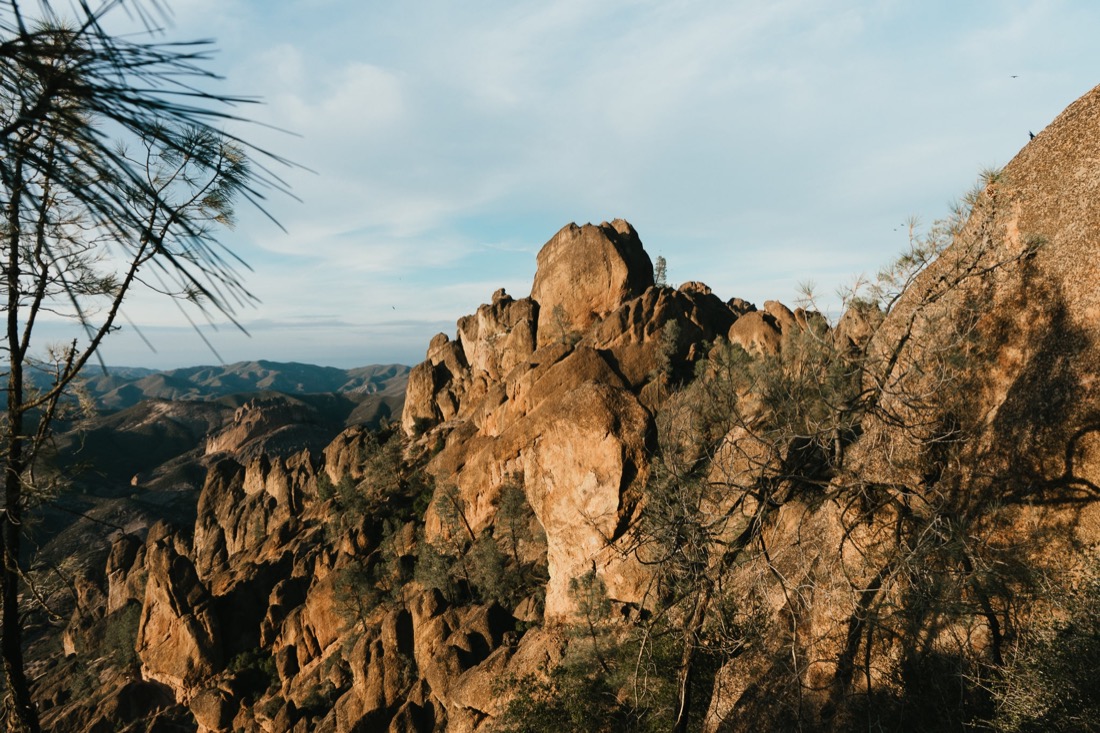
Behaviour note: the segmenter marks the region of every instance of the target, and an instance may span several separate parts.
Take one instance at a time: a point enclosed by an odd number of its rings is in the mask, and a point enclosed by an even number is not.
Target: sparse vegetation
[[[654,281],[656,286],[663,288],[668,286],[667,277],[667,263],[665,257],[658,255],[654,262]]]
[[[100,645],[104,654],[110,657],[117,666],[124,668],[134,668],[139,662],[136,651],[136,644],[141,611],[141,605],[135,602],[130,602],[107,617],[104,621],[104,627]]]
[[[1094,565],[1076,586],[1065,590],[1053,590],[1042,601],[1051,605],[1051,615],[1023,633],[1015,653],[1001,674],[990,681],[996,711],[989,728],[1006,733],[1038,733],[1042,731],[1095,731],[1100,724],[1100,682],[1095,675],[1100,666],[1100,574]]]
[[[231,659],[226,666],[226,673],[233,678],[244,696],[248,699],[255,699],[268,690],[277,683],[278,679],[274,660],[268,651],[260,648],[254,648],[240,653]]]
[[[562,305],[559,303],[554,306],[551,312],[555,328],[558,332],[559,343],[571,348],[577,344],[581,338],[581,334],[573,329],[569,318]]]
[[[476,535],[466,518],[463,502],[454,486],[438,491],[435,506],[443,531],[435,541],[420,538],[415,578],[424,586],[438,590],[452,603],[471,601],[481,603],[496,602],[509,609],[515,608],[522,599],[538,595],[545,580],[545,570],[540,559],[527,559],[528,551],[546,541],[534,529],[534,517],[522,489],[514,482],[506,482],[501,488],[495,524]]]

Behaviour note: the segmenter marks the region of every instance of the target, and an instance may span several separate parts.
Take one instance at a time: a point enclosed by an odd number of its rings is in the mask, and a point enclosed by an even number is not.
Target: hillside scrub
[[[998,173],[990,173],[951,217],[920,236],[914,225],[911,248],[886,270],[848,296],[845,324],[830,324],[809,310],[800,329],[785,335],[778,354],[749,354],[741,346],[719,341],[696,366],[695,377],[663,399],[656,415],[657,447],[637,523],[625,551],[634,554],[651,572],[645,610],[606,646],[635,645],[634,672],[614,696],[677,731],[696,730],[706,719],[740,730],[731,703],[749,704],[755,726],[765,719],[773,729],[839,729],[869,726],[951,729],[987,720],[994,706],[988,688],[1001,677],[1030,599],[1042,603],[1041,584],[1051,579],[1026,551],[1030,540],[1005,535],[1015,510],[996,495],[997,480],[975,473],[978,426],[972,402],[983,356],[976,332],[981,300],[968,293],[962,310],[940,308],[941,301],[1023,264],[1042,243],[1037,238],[1012,257],[997,257],[984,227],[996,217]],[[522,692],[509,724],[555,704],[576,709],[575,692],[587,684],[575,661],[538,687]],[[819,554],[816,571],[792,566],[782,540]],[[826,514],[839,522],[836,544],[810,539]],[[929,286],[918,279],[929,263],[949,257],[948,274]],[[904,449],[877,449],[881,424]],[[843,338],[857,318],[866,331],[856,343]],[[587,668],[607,681],[612,667],[602,660]],[[822,624],[824,605],[831,615],[848,606],[847,616]],[[901,315],[901,331],[883,331],[891,315]],[[662,692],[675,691],[667,708],[654,707]],[[757,671],[743,683],[733,680],[745,666]],[[813,657],[830,648],[838,650],[832,660]],[[754,704],[751,688],[770,690]],[[658,655],[664,664],[645,663]]]

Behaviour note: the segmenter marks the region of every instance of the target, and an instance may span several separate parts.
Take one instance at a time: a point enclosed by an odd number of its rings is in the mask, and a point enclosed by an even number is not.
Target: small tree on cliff
[[[232,223],[232,201],[239,196],[258,204],[261,189],[279,182],[247,162],[242,145],[227,141],[211,124],[229,116],[219,106],[241,100],[203,93],[194,84],[213,75],[196,64],[203,59],[204,44],[162,44],[110,36],[102,25],[103,15],[124,6],[151,20],[141,1],[108,0],[94,8],[79,2],[75,17],[65,22],[48,0],[35,4],[37,19],[28,17],[22,4],[15,0],[0,8],[0,235],[5,331],[1,342],[7,407],[0,429],[4,492],[0,522],[0,657],[3,663],[5,729],[20,731],[40,730],[23,666],[21,596],[27,582],[23,542],[26,509],[44,496],[34,465],[68,389],[111,331],[116,330],[123,300],[141,284],[207,311],[232,317],[233,308],[252,299],[239,278],[236,257],[217,242],[215,228]],[[75,334],[64,344],[45,348],[33,338],[47,320],[72,322]],[[46,373],[48,387],[36,390],[30,380],[34,371]],[[128,143],[131,152],[104,133],[106,129]]]
[[[662,256],[657,256],[654,263],[654,282],[657,287],[668,287],[667,276],[667,260]]]

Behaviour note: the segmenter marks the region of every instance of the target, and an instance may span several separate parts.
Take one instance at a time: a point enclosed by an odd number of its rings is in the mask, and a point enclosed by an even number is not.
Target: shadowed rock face
[[[864,387],[881,389],[881,400],[850,449],[849,475],[830,487],[841,498],[816,505],[787,501],[769,528],[768,545],[775,550],[768,567],[792,587],[813,587],[813,600],[800,618],[799,634],[805,646],[807,707],[830,729],[857,727],[843,710],[853,699],[874,709],[877,700],[932,718],[917,699],[936,672],[904,675],[895,659],[923,665],[937,659],[997,666],[1008,657],[1008,641],[1022,638],[1028,624],[1049,615],[1050,589],[1030,589],[1025,578],[1074,578],[1093,563],[1100,540],[1100,241],[1100,90],[1098,86],[1068,108],[978,192],[972,213],[943,254],[920,274],[886,317],[872,309],[846,315],[835,333],[836,347],[847,351],[869,341],[869,370]],[[775,701],[758,694],[773,671],[766,656],[750,652],[718,674],[726,692],[711,710],[713,730],[748,730]],[[858,513],[842,500],[851,484],[861,485],[885,508],[899,487],[914,500],[915,523],[886,509]],[[945,585],[955,572],[970,580],[956,598],[979,606],[978,612],[961,612],[898,576],[921,573]],[[900,540],[911,527],[948,528],[933,550]],[[730,587],[748,590],[762,566],[749,564],[729,576]],[[890,606],[905,614],[904,632],[886,641]],[[730,335],[751,325],[746,316],[734,324]],[[757,321],[782,318],[773,307]],[[854,547],[865,553],[853,562]],[[868,621],[868,608],[881,615]]]
[[[923,273],[902,298],[877,336],[874,347],[883,352],[910,331],[896,373],[903,374],[907,365],[928,364],[929,355],[948,348],[958,332],[938,325],[972,321],[973,360],[981,362],[969,386],[968,419],[981,426],[980,455],[971,456],[974,472],[1002,476],[1005,491],[1033,491],[1071,483],[1099,494],[1100,481],[1100,380],[1096,366],[1100,361],[1100,208],[1100,86],[1076,101],[1028,144],[983,191],[972,217],[953,245]],[[958,277],[960,264],[977,252],[976,269],[993,269],[991,276],[967,278],[914,321],[919,305],[944,282]],[[895,391],[906,395],[920,388],[915,370],[897,379]],[[879,431],[890,442],[892,433]]]

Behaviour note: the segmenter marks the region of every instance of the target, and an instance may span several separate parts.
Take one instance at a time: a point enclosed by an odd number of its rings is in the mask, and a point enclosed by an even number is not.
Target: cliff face
[[[983,187],[973,213],[953,245],[913,283],[878,336],[876,350],[892,349],[904,334],[912,335],[897,353],[900,365],[928,364],[929,354],[944,350],[962,327],[970,329],[971,354],[982,363],[971,386],[974,392],[967,407],[981,426],[975,442],[982,464],[973,465],[973,472],[991,471],[1003,477],[1005,493],[1034,491],[1060,483],[1094,492],[1098,384],[1094,372],[1100,333],[1100,290],[1095,285],[1100,274],[1100,134],[1100,90],[1094,89],[1068,108]],[[901,396],[920,389],[913,369],[898,368],[879,378],[891,382],[891,391]],[[958,324],[951,328],[937,328],[944,323]]]

